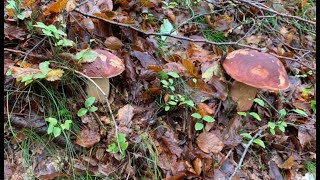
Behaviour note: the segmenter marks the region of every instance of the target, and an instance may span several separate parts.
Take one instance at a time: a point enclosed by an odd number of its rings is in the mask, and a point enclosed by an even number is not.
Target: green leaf
[[[85,49],[76,54],[76,59],[80,60],[82,62],[93,62],[98,56],[98,54],[94,51],[88,48],[86,49]]]
[[[12,72],[10,68],[8,71],[7,69],[6,76],[11,76],[12,74]]]
[[[51,134],[52,133],[55,126],[53,124],[49,124],[47,131],[47,134]]]
[[[121,150],[123,151],[127,149],[129,143],[127,142],[121,142],[120,145]]]
[[[89,106],[93,105],[93,104],[95,101],[95,97],[88,97],[85,102],[85,107],[88,108]]]
[[[308,116],[308,114],[304,111],[299,109],[296,109],[292,110],[292,111],[300,115],[304,116]]]
[[[63,40],[59,40],[56,44],[55,42],[55,46],[59,46],[68,47],[74,46],[75,44],[72,40],[66,39],[61,39]]]
[[[168,86],[169,85],[168,81],[164,80],[161,80],[161,83]]]
[[[39,79],[44,79],[46,76],[43,74],[38,73],[34,75],[33,74],[33,79],[36,79],[34,80]]]
[[[248,133],[243,133],[239,135],[241,135],[241,136],[247,139],[252,139],[253,137]]]
[[[204,121],[205,121],[210,123],[215,121],[215,119],[213,117],[209,116],[208,116],[207,115],[202,118]]]
[[[205,127],[204,126],[202,123],[197,122],[195,125],[195,130],[198,130],[196,131],[201,130]]]
[[[169,78],[168,80],[170,84],[173,84],[174,80],[173,82],[173,79]]]
[[[63,130],[67,129],[68,131],[70,129],[70,125],[72,122],[72,120],[67,120],[64,122],[65,123],[60,125],[62,129]]]
[[[17,15],[17,17],[18,19],[23,20],[25,19],[25,14],[21,14],[23,13]]]
[[[285,127],[281,125],[278,125],[279,130],[283,132],[285,132]]]
[[[250,112],[249,114],[259,121],[261,121],[261,120],[260,116],[256,113],[254,112]]]
[[[37,25],[33,25],[33,26],[38,27],[44,29],[45,29],[49,26],[46,25],[42,22],[37,22]]]
[[[7,3],[8,1],[8,5],[6,5],[6,8],[9,9],[17,9],[17,8],[16,4],[14,0],[8,0]]]
[[[93,106],[89,108],[89,112],[94,112],[98,110],[99,109],[95,106]]]
[[[170,110],[170,106],[165,106],[165,111],[169,111]]]
[[[280,111],[278,112],[280,116],[281,117],[285,117],[286,115],[287,114],[285,109],[280,109],[282,110],[278,110]]]
[[[45,121],[49,122],[49,125],[51,125],[55,126],[57,123],[57,119],[56,118],[48,117],[50,118],[45,118]]]
[[[179,74],[178,74],[175,72],[167,72],[168,75],[174,78],[179,78],[180,77]]]
[[[42,29],[42,31],[44,34],[44,35],[48,36],[53,37],[53,35],[51,31],[44,29]]]
[[[275,129],[276,125],[276,124],[272,122],[268,122],[268,127],[271,129]]]
[[[173,101],[169,101],[168,104],[174,106],[178,105],[177,104],[177,103]]]
[[[162,71],[158,72],[158,73],[160,77],[160,79],[168,79],[169,77],[167,74]]]
[[[287,123],[283,121],[282,120],[279,124],[282,126],[287,127]]]
[[[191,100],[188,100],[184,101],[184,103],[191,107],[194,107],[195,105],[193,101]]]
[[[265,107],[265,105],[264,101],[259,98],[255,98],[253,101],[260,105],[260,106]]]
[[[125,142],[126,134],[121,133],[119,134],[118,135],[118,141],[121,142]]]
[[[206,82],[210,81],[210,79],[214,76],[212,75],[217,75],[217,73],[219,70],[219,64],[217,64],[219,63],[215,64],[207,69],[202,75],[202,80],[203,78]]]
[[[193,113],[191,116],[197,119],[201,119],[203,117],[198,113]]]
[[[175,91],[175,87],[173,86],[169,86],[170,90]]]
[[[275,130],[273,129],[269,129],[271,134],[274,135],[275,135]]]
[[[311,108],[314,113],[316,113],[316,100],[311,100],[310,103]]]
[[[50,63],[49,61],[43,61],[45,62],[41,62],[39,65],[39,68],[41,72],[45,75],[47,75],[50,69],[49,67]]]
[[[59,127],[54,127],[53,131],[54,137],[56,137],[60,136],[61,132],[61,128]]]
[[[160,27],[160,33],[167,34],[172,33],[170,32],[174,30],[174,29],[173,25],[171,23],[168,19],[164,19],[163,22],[163,23]],[[161,36],[161,40],[164,41],[168,38],[165,36]],[[175,34],[177,33],[173,33],[171,34]]]
[[[254,143],[259,145],[263,148],[265,148],[265,146],[264,142],[260,139],[254,139],[253,141]]]
[[[113,143],[109,145],[108,146],[106,150],[107,152],[114,153],[118,153],[119,151],[119,150],[116,144],[114,143]]]
[[[237,112],[238,115],[246,117],[247,113],[246,115],[246,112]]]
[[[27,75],[23,77],[21,81],[21,82],[25,82],[31,80],[32,80],[32,75]]]
[[[88,111],[89,110],[85,108],[81,108],[77,113],[78,116],[81,117],[85,115]]]
[[[197,84],[195,83],[197,83],[197,79],[194,78],[192,79],[193,83]]]

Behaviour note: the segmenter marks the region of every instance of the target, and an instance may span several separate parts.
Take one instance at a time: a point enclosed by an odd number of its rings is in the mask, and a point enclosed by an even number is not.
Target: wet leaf
[[[77,138],[76,143],[77,144],[83,147],[88,148],[92,147],[93,146],[100,141],[100,134],[98,132],[89,130],[90,129],[83,129],[80,133]]]
[[[114,36],[110,36],[109,38],[108,36],[104,42],[104,45],[108,48],[114,50],[119,50],[123,45],[123,43],[118,38]]]
[[[196,140],[198,146],[203,152],[208,153],[213,152],[211,153],[216,153],[220,152],[223,148],[224,147],[224,143],[213,133],[207,132],[203,132],[198,136],[197,141]]]

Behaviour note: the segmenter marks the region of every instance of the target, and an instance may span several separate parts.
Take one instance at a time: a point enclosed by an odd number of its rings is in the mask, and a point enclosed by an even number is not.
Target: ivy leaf
[[[45,118],[45,121],[49,122],[49,126],[51,123],[54,127],[57,123],[57,119],[56,118],[48,117],[50,118]]]
[[[204,126],[202,123],[197,122],[195,125],[195,130],[198,130],[196,131],[201,130],[205,127]]]
[[[261,121],[261,120],[260,116],[256,113],[254,112],[250,112],[249,114],[259,121]]]
[[[265,105],[264,101],[259,98],[255,98],[253,101],[260,105],[260,106],[265,107]]]
[[[167,34],[171,33],[172,30],[174,30],[174,28],[170,21],[168,19],[164,19],[163,22],[163,23],[160,27],[160,33]],[[168,38],[165,36],[161,36],[161,40],[164,41]],[[171,34],[176,34],[175,32]]]
[[[241,136],[248,139],[252,139],[253,137],[248,133],[243,133],[239,135],[241,135]]]
[[[210,123],[215,121],[215,119],[213,117],[209,116],[208,116],[207,115],[202,118],[204,121],[205,121]]]
[[[59,127],[54,127],[53,130],[54,137],[56,137],[60,136],[61,132],[61,128]]]
[[[265,148],[265,146],[264,142],[260,139],[254,139],[253,142],[259,145],[263,148]]]
[[[179,74],[178,74],[175,72],[167,72],[168,75],[174,78],[179,78],[180,77]]]
[[[197,119],[201,119],[203,117],[198,113],[193,113],[191,116]]]
[[[93,105],[93,104],[95,101],[95,97],[88,97],[85,102],[85,107],[88,108],[89,106]]]
[[[77,113],[78,116],[81,117],[85,115],[88,111],[89,110],[85,108],[81,108]]]
[[[292,111],[298,114],[306,117],[307,116],[309,115],[304,111],[299,109],[296,109],[292,110]]]

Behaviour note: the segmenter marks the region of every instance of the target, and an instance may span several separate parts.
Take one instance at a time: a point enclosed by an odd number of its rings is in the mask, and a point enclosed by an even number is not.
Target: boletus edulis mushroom
[[[92,50],[99,54],[99,56],[92,62],[83,64],[83,73],[85,74],[93,80],[104,92],[108,97],[110,90],[109,78],[111,78],[117,76],[122,73],[125,69],[124,63],[123,62],[120,58],[106,50],[96,49],[97,50]],[[91,96],[96,98],[96,100],[102,103],[103,103],[107,102],[103,94],[91,81],[88,81],[88,83],[86,87],[86,91],[89,97]]]
[[[245,49],[241,49],[232,52],[227,56],[222,65],[226,72],[233,78],[238,81],[243,83],[257,88],[275,90],[286,90],[289,86],[289,82],[287,73],[283,65],[280,60],[273,56],[272,55],[254,50]]]
[[[248,49],[241,49],[229,53],[223,62],[222,65],[228,75],[229,75],[238,82],[248,85],[254,88],[257,88],[269,90],[286,90],[289,86],[289,82],[287,73],[283,65],[280,60],[273,56],[269,54]],[[252,106],[248,106],[249,109]],[[245,108],[241,110],[248,109]],[[251,90],[255,91],[254,89]],[[239,84],[236,85],[239,86]]]

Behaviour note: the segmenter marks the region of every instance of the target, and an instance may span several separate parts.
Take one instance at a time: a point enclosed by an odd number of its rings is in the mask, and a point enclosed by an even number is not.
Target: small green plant
[[[295,75],[295,77],[302,78],[306,78],[306,77],[314,74],[315,73],[311,70],[303,74],[299,74]],[[293,68],[297,71],[299,72],[301,71],[297,68]]]
[[[195,130],[197,130],[198,131],[203,129],[204,127],[204,126],[203,122],[200,121],[205,121],[210,123],[215,121],[215,119],[213,117],[206,115],[202,117],[199,113],[193,113],[191,116],[194,118],[199,120],[195,125]]]
[[[50,25],[48,26],[41,22],[37,22],[37,25],[32,25],[40,28],[45,36],[52,37],[56,41],[55,46],[64,46],[62,47],[74,46],[75,43],[72,40],[66,39],[67,34],[61,30],[56,28],[56,26],[52,25]]]
[[[253,142],[254,143],[262,147],[263,148],[265,148],[265,146],[264,142],[260,139],[256,138],[258,139],[254,139]],[[244,133],[240,134],[243,138],[250,140],[253,138],[249,133]]]
[[[129,144],[128,143],[126,140],[126,134],[118,134],[117,140],[116,138],[114,142],[115,143],[113,143],[109,145],[108,146],[106,151],[111,153],[115,153],[115,154],[119,152],[120,152],[117,143],[118,142],[121,149],[121,159],[125,157],[125,152],[127,149]]]
[[[70,130],[70,125],[72,122],[72,120],[66,120],[63,124],[57,125],[58,123],[57,119],[52,117],[48,117],[50,118],[45,118],[45,121],[49,122],[49,125],[47,130],[47,134],[53,134],[55,138],[56,137],[60,136],[62,131],[65,130]]]
[[[161,2],[165,5],[163,6],[162,7],[163,10],[174,9],[178,4],[178,3],[174,1],[167,3],[169,2],[163,1]]]
[[[249,112],[248,114],[257,120],[260,121],[262,120],[259,115],[255,112]],[[246,117],[247,115],[247,113],[245,112],[237,112],[238,115]]]
[[[161,72],[160,75],[162,80],[160,81],[163,88],[164,87],[168,92],[169,96],[169,100],[167,104],[165,106],[165,111],[168,111],[174,108],[175,107],[182,105],[186,105],[189,107],[193,107],[195,106],[193,100],[189,99],[182,95],[175,92],[176,90],[175,85],[176,87],[176,82],[179,80],[180,76],[175,72],[169,72],[165,73]]]
[[[307,171],[307,172],[311,173],[315,178],[316,176],[316,163],[315,163],[311,161],[306,161],[308,162],[304,163],[304,167]]]
[[[24,20],[26,17],[26,13],[25,11],[21,12],[20,5],[20,1],[18,1],[18,5],[14,0],[10,0],[6,1],[9,3],[6,6],[7,9],[11,9],[13,12],[15,17],[21,20]]]
[[[88,97],[85,102],[85,107],[78,110],[77,115],[80,117],[84,116],[87,112],[94,112],[98,110],[99,109],[95,106],[93,106],[93,105],[95,101],[95,97]]]
[[[268,126],[270,131],[272,135],[275,135],[275,129],[277,128],[282,132],[284,133],[285,131],[285,129],[287,126],[286,122],[282,121],[277,121],[276,123],[272,122],[268,122]]]

